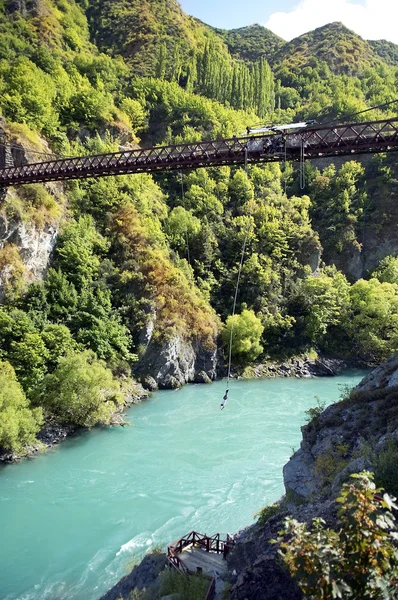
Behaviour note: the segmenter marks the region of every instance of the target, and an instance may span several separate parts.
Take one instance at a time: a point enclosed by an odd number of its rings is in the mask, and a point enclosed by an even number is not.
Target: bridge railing
[[[179,554],[187,547],[192,545],[193,546],[201,548],[208,552],[212,552],[226,554],[231,549],[234,544],[234,540],[228,535],[226,540],[221,539],[219,532],[213,536],[207,536],[209,535],[199,533],[195,531],[192,531],[180,538],[172,544],[168,546],[168,553]]]
[[[292,133],[280,131],[267,133],[259,135],[164,146],[97,155],[67,158],[0,169],[0,186],[14,185],[28,183],[74,179],[122,174],[163,171],[211,166],[228,165],[247,163],[310,159],[323,157],[398,150],[398,116],[391,119],[369,122],[311,127]]]

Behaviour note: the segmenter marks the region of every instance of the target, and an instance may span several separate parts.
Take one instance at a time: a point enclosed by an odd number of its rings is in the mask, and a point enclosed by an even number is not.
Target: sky
[[[366,39],[386,39],[398,44],[398,0],[239,0],[179,0],[184,11],[215,27],[227,29],[237,28],[256,23],[263,25],[284,39],[288,41],[308,31],[334,21],[340,21]]]

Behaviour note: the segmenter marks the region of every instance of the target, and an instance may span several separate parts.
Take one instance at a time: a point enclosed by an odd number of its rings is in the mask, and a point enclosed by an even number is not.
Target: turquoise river
[[[121,578],[144,553],[158,546],[164,546],[192,529],[205,533],[232,533],[252,523],[255,512],[278,499],[283,493],[282,468],[301,441],[300,427],[305,421],[305,411],[316,404],[316,396],[329,403],[337,401],[346,387],[357,385],[364,372],[350,371],[333,378],[232,381],[227,407],[222,412],[219,407],[226,384],[221,381],[208,385],[187,386],[181,390],[158,392],[148,400],[129,409],[128,418],[133,426],[97,429],[74,437],[55,449],[33,459],[0,468],[0,600],[96,600]]]

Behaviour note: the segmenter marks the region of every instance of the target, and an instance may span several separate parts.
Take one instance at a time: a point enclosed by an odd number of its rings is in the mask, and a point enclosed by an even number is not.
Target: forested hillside
[[[395,204],[398,174],[394,155],[325,166],[306,165],[306,188],[301,190],[291,165],[251,166],[247,169],[225,167],[155,176],[132,175],[45,186],[31,185],[8,190],[1,201],[0,300],[0,446],[19,451],[33,440],[43,420],[88,426],[111,422],[112,414],[132,391],[131,370],[167,388],[215,377],[217,360],[229,335],[234,291],[245,232],[249,232],[237,313],[234,319],[233,358],[238,369],[259,358],[290,356],[312,350],[348,357],[368,364],[380,362],[398,347],[398,270]],[[391,46],[370,44],[336,23],[286,44],[259,26],[228,32],[214,30],[183,13],[177,2],[109,0],[0,0],[0,107],[8,139],[31,159],[35,152],[55,152],[68,156],[128,147],[232,136],[257,123],[309,118],[321,120],[346,116],[360,121],[359,111],[396,99],[398,71]],[[368,119],[394,114],[393,105],[365,113]],[[41,268],[34,262],[33,246],[43,248]],[[268,39],[273,55],[265,52]]]

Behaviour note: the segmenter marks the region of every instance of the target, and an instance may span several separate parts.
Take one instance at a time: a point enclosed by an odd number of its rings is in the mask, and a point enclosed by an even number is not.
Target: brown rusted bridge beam
[[[213,166],[276,162],[317,158],[365,154],[398,150],[398,116],[390,119],[369,122],[311,127],[291,133],[272,132],[254,136],[235,137],[226,139],[180,144],[89,156],[65,158],[0,169],[0,187],[31,183],[137,173],[148,173]]]

